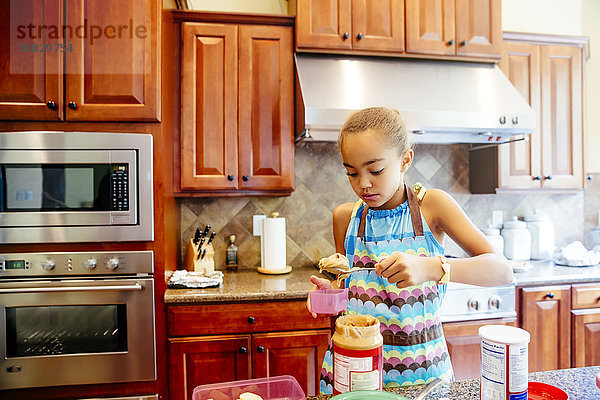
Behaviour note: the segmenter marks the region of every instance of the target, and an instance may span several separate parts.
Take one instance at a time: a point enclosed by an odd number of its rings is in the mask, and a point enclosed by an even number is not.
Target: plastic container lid
[[[535,209],[535,211],[525,216],[525,221],[530,222],[544,221],[548,221],[549,219],[548,215],[539,210]]]
[[[599,389],[600,387],[600,372],[596,377],[596,384]]]
[[[490,236],[495,236],[500,235],[500,229],[488,226],[488,227],[482,229],[482,231],[485,235]]]
[[[569,398],[568,394],[561,389],[552,385],[544,383],[538,382],[528,382],[528,400],[546,400],[550,399],[555,400],[568,400]]]
[[[227,382],[197,386],[193,391],[192,400],[225,399],[238,399],[241,393],[249,392],[260,396],[265,400],[281,399],[292,400],[305,400],[306,396],[295,378],[289,375],[255,379]]]
[[[525,344],[530,342],[530,334],[526,330],[510,326],[500,325],[486,325],[479,328],[479,336],[494,342],[511,345],[514,344]]]
[[[517,216],[512,216],[512,220],[504,222],[503,226],[505,230],[506,229],[513,229],[526,228],[526,223],[518,220]]]
[[[325,289],[313,291],[309,294],[311,311],[318,314],[336,315],[347,308],[348,304],[348,288],[343,289]]]

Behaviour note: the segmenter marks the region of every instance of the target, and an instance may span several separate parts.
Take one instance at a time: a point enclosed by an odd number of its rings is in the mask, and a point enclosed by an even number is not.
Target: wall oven
[[[156,380],[155,330],[154,321],[153,251],[120,251],[116,252],[15,253],[0,255],[0,390],[49,386],[146,381]]]
[[[138,241],[153,240],[152,136],[145,134],[79,132],[7,132],[0,134],[0,243],[88,242],[97,241]]]

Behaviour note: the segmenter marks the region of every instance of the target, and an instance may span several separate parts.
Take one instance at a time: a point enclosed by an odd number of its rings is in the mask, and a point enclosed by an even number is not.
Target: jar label
[[[334,380],[334,394],[358,390],[382,390],[382,346],[369,350],[352,350],[339,347],[334,344],[333,364]]]

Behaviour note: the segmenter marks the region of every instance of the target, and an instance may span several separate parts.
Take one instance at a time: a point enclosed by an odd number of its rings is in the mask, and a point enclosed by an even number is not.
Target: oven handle
[[[93,286],[85,287],[87,286],[78,287],[80,286],[66,287],[35,287],[13,288],[0,288],[0,293],[20,293],[43,292],[61,292],[84,291],[141,291],[143,288],[138,282],[133,285],[126,285],[104,286]]]

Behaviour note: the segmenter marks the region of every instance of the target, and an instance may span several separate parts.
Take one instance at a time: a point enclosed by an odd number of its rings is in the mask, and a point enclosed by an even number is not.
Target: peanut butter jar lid
[[[336,333],[349,338],[357,338],[355,339],[374,337],[380,334],[380,324],[378,320],[372,316],[368,315],[348,315],[339,317],[336,321]]]

